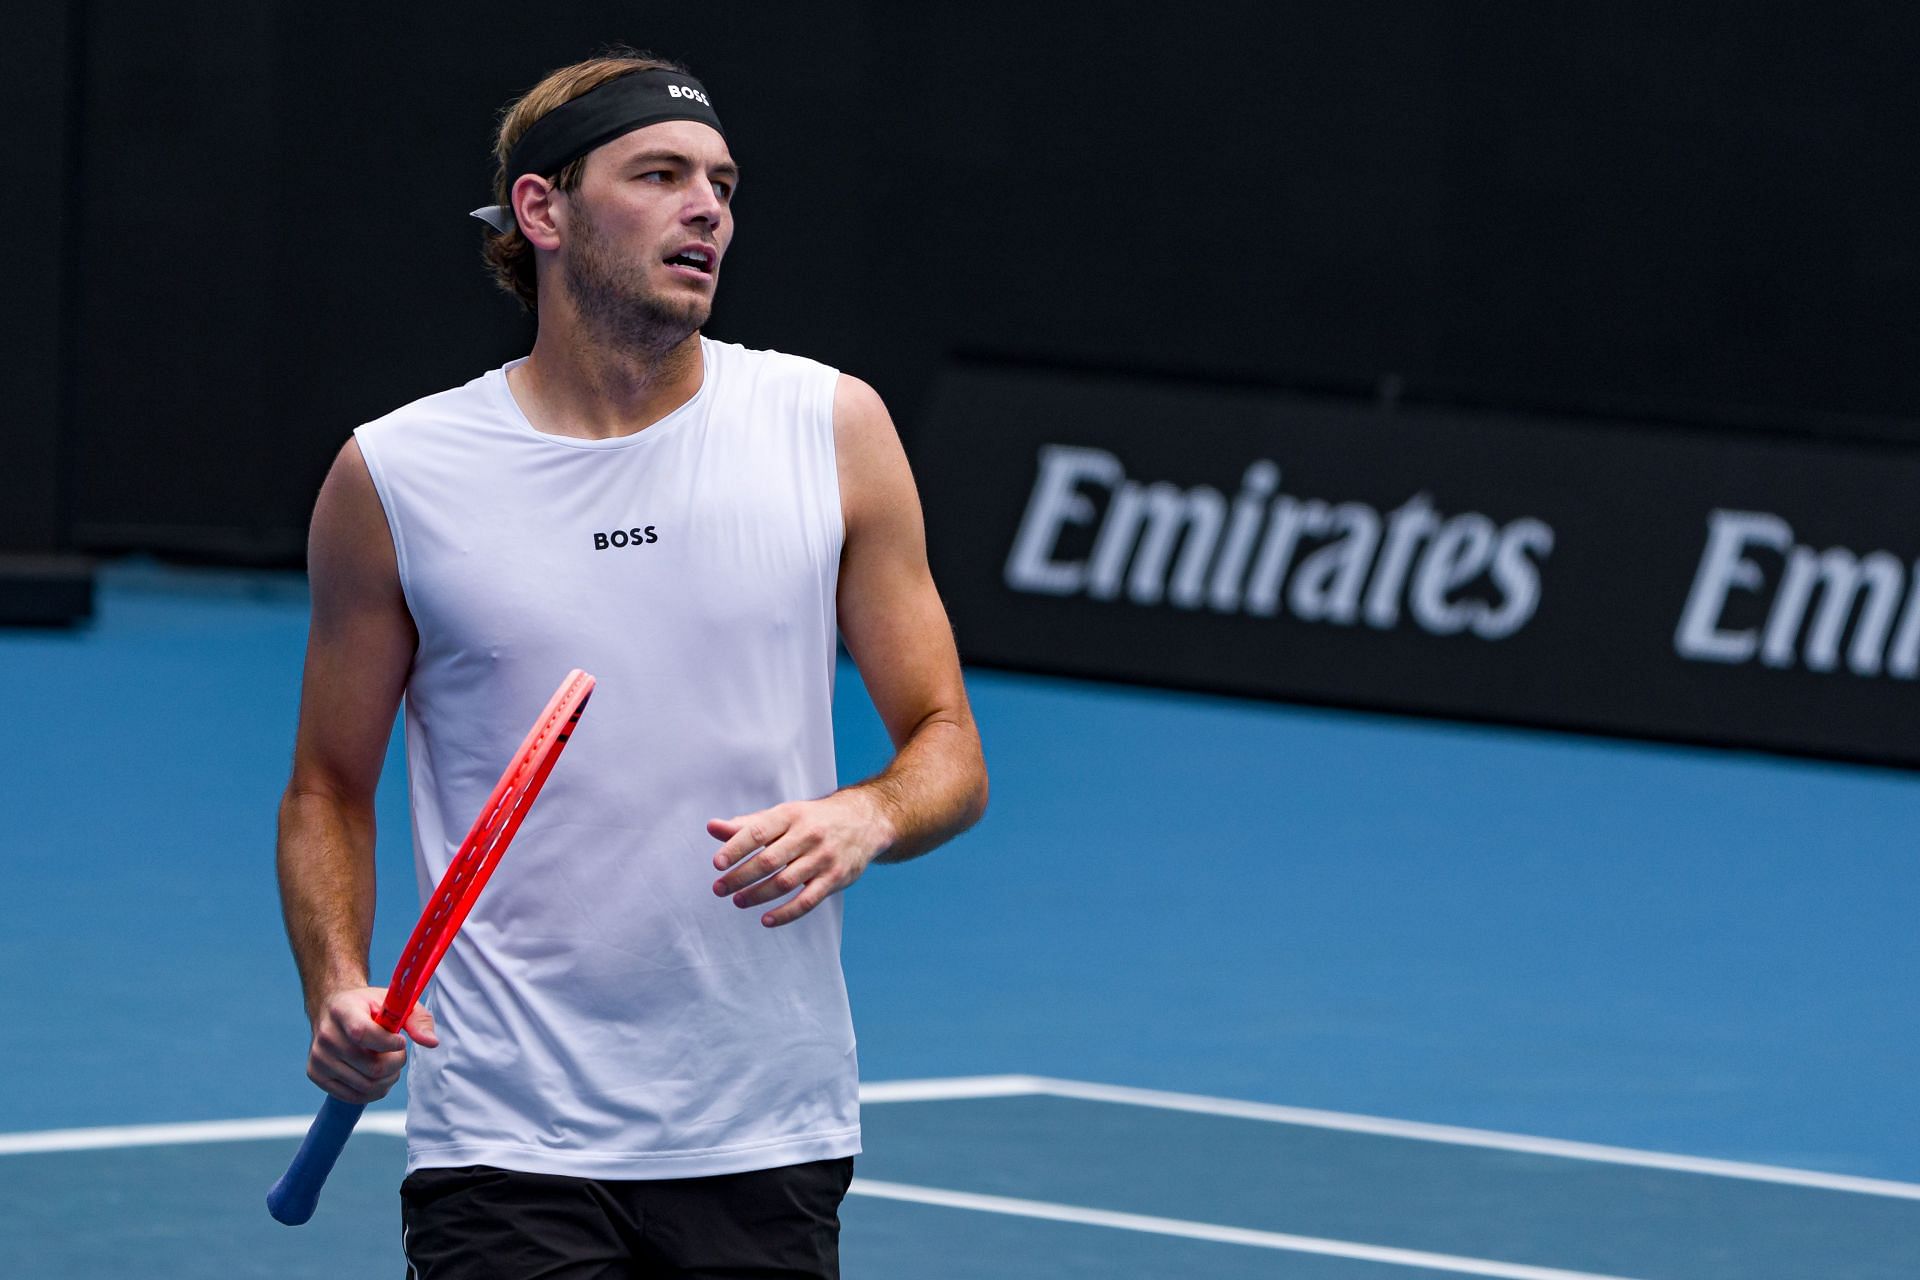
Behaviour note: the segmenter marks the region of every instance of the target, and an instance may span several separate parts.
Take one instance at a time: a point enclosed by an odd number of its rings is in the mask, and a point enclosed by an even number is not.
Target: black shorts
[[[420,1169],[406,1177],[400,1189],[408,1280],[725,1280],[732,1278],[838,1280],[838,1208],[851,1181],[853,1160],[848,1157],[743,1173],[671,1180],[599,1180],[508,1171],[485,1166]]]

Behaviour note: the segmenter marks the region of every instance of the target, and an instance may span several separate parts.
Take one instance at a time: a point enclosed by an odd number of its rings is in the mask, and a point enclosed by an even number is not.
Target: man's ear
[[[516,222],[522,234],[534,247],[550,251],[558,249],[565,222],[566,193],[557,189],[551,181],[536,174],[524,174],[513,183],[509,196]]]

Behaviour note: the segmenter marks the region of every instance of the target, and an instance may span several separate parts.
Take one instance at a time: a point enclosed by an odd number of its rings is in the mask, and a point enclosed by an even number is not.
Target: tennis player
[[[404,1031],[415,1042],[402,1203],[409,1274],[427,1280],[473,1277],[830,1277],[838,1275],[838,1211],[860,1143],[855,1045],[839,958],[844,889],[870,866],[922,855],[979,819],[986,773],[949,628],[927,566],[918,496],[886,407],[867,384],[810,359],[720,342],[703,335],[732,240],[739,173],[710,93],[681,66],[625,52],[557,70],[507,110],[497,134],[498,177],[485,253],[496,278],[538,317],[532,354],[357,429],[322,486],[310,535],[312,617],[292,778],[282,804],[278,861],[285,915],[313,1029],[308,1074],[327,1093],[360,1103],[386,1095],[403,1067],[407,1042],[375,1025],[367,956],[375,901],[373,798],[390,727],[403,698],[418,881],[429,892],[534,712],[570,667],[596,673],[595,707]],[[897,748],[884,773],[838,789],[831,721],[836,638],[844,641]]]

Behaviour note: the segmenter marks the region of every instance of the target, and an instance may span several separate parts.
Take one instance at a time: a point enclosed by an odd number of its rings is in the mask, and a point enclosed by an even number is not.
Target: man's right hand
[[[325,1001],[314,1020],[314,1030],[307,1071],[310,1079],[327,1093],[347,1102],[365,1105],[386,1096],[396,1082],[406,1060],[406,1038],[431,1049],[439,1044],[432,1015],[417,1004],[403,1025],[404,1037],[381,1026],[373,1017],[385,1000],[386,988],[362,987],[339,991]]]

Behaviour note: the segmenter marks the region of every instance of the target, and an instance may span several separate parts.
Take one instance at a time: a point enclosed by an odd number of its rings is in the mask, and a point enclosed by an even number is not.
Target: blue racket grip
[[[364,1110],[364,1105],[349,1103],[328,1095],[287,1170],[267,1194],[267,1205],[273,1218],[285,1225],[302,1225],[312,1217],[321,1191],[337,1159]]]

